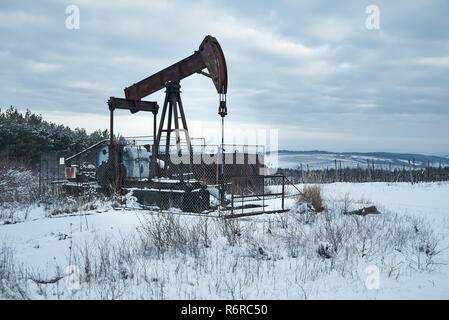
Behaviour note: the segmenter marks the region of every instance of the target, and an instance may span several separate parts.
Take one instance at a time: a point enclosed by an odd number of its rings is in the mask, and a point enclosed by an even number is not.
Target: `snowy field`
[[[163,215],[153,212],[123,207],[115,208],[106,203],[98,203],[91,209],[72,214],[47,217],[42,207],[32,207],[26,222],[0,225],[0,294],[2,298],[61,299],[128,299],[348,299],[449,299],[449,183],[406,184],[402,183],[336,183],[321,186],[329,213],[310,214],[303,206],[296,206],[288,213],[243,218],[223,221],[217,217],[179,214]],[[342,215],[343,208],[358,208],[374,203],[382,214],[363,217]],[[71,276],[63,276],[67,270],[76,270]]]
[[[340,167],[345,168],[366,168],[369,162],[370,166],[374,162],[376,167],[387,169],[391,168],[402,169],[404,165],[409,166],[409,160],[416,158],[416,167],[426,167],[429,161],[430,166],[437,167],[440,165],[449,166],[449,158],[446,156],[442,157],[438,156],[412,155],[394,154],[376,153],[372,155],[356,153],[355,154],[347,153],[313,152],[299,152],[299,153],[291,152],[286,153],[280,152],[274,156],[267,155],[265,161],[268,166],[275,168],[284,168],[299,169],[301,165],[304,171],[308,166],[310,170],[319,169],[330,169],[335,168],[335,159]]]

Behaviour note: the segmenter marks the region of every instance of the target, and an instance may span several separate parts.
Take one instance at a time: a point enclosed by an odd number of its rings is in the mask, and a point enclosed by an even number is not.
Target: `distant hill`
[[[338,166],[347,167],[366,167],[368,164],[377,166],[390,167],[408,167],[409,163],[415,162],[415,167],[425,167],[428,165],[435,167],[440,166],[449,166],[449,157],[432,155],[405,153],[379,152],[333,152],[318,150],[302,151],[278,150],[278,164],[274,163],[276,159],[273,153],[267,153],[267,159],[266,163],[270,166],[284,168],[294,168],[302,166],[304,168],[309,167],[309,169],[322,169],[335,167],[335,160]]]

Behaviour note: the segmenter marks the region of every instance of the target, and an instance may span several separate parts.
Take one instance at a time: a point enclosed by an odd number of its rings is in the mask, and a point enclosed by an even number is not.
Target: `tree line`
[[[42,153],[53,152],[69,155],[76,153],[99,141],[109,138],[109,134],[108,130],[98,130],[89,134],[84,129],[80,128],[72,129],[67,126],[59,125],[44,120],[41,115],[35,114],[28,110],[22,113],[12,106],[3,110],[0,107],[0,159],[3,159],[22,162],[28,165],[35,166],[39,163],[40,157]]]
[[[443,181],[449,181],[449,166],[441,166],[435,167],[430,166],[417,168],[403,166],[402,168],[387,168],[370,166],[366,168],[332,168],[308,170],[296,169],[279,169],[280,173],[284,174],[292,183],[321,183],[344,182],[408,182],[413,183]]]

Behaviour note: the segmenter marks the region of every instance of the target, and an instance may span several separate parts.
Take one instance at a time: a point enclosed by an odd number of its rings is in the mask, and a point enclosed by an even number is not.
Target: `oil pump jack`
[[[225,57],[218,41],[214,37],[207,35],[193,54],[162,70],[124,89],[125,98],[110,97],[108,101],[110,113],[110,140],[102,140],[65,160],[65,175],[67,180],[62,186],[67,192],[77,194],[81,191],[97,190],[109,195],[113,194],[122,196],[127,194],[135,197],[138,203],[144,206],[164,209],[177,208],[187,212],[208,213],[218,208],[218,213],[237,210],[250,209],[266,207],[265,197],[277,197],[282,195],[282,210],[277,209],[269,212],[280,212],[284,210],[284,178],[282,178],[282,193],[265,192],[266,178],[279,178],[279,176],[264,176],[260,173],[263,168],[264,145],[251,145],[257,149],[251,153],[248,149],[249,145],[243,145],[243,152],[237,150],[235,144],[227,150],[226,159],[233,159],[231,163],[225,162],[223,136],[224,118],[227,114],[226,99],[228,81]],[[222,121],[222,140],[219,157],[206,151],[204,143],[200,152],[194,153],[180,92],[180,81],[196,73],[209,77],[215,86],[219,99],[218,113]],[[153,112],[153,143],[140,145],[131,137],[120,139],[114,139],[114,113],[116,109],[125,109],[132,113],[141,112]],[[158,102],[141,100],[165,87],[165,97],[159,124],[156,118],[159,111]],[[203,155],[215,157],[220,163],[204,161]],[[181,134],[185,136],[186,150],[181,143]],[[250,211],[250,215],[268,212],[263,209],[262,211]],[[184,162],[186,153],[188,161],[186,166]],[[226,163],[226,180],[223,172]],[[225,185],[229,192],[225,196]],[[200,159],[199,163],[191,158]],[[176,146],[176,153],[172,152]],[[172,158],[177,159],[176,164]],[[246,201],[259,203],[253,204]]]
[[[110,97],[108,101],[110,113],[110,140],[103,140],[66,159],[66,177],[68,182],[64,184],[65,191],[76,193],[80,190],[90,190],[94,188],[108,194],[132,194],[141,205],[158,207],[162,209],[178,208],[184,211],[204,213],[216,208],[227,210],[234,208],[234,190],[242,190],[250,188],[252,194],[260,195],[260,190],[264,190],[264,180],[257,177],[263,165],[263,155],[261,162],[257,149],[259,145],[255,145],[256,153],[250,153],[244,144],[243,152],[238,152],[234,144],[232,152],[226,154],[232,159],[244,159],[243,163],[226,163],[226,182],[224,175],[225,162],[223,136],[224,118],[227,114],[226,97],[228,81],[225,57],[218,41],[208,34],[193,54],[166,68],[124,89],[125,98]],[[222,141],[219,158],[213,151],[213,157],[222,163],[203,161],[203,155],[212,156],[204,148],[194,154],[180,91],[180,81],[196,73],[211,78],[218,94],[219,105],[218,112],[222,121]],[[132,113],[141,112],[151,112],[153,116],[153,131],[152,144],[139,145],[132,138],[114,139],[114,113],[116,109],[125,109]],[[159,111],[158,102],[141,100],[165,87],[165,97],[159,122],[156,118]],[[226,200],[225,186],[231,186],[231,200]],[[241,180],[230,181],[229,177],[246,178]],[[181,135],[185,136],[185,145],[181,145]],[[256,162],[250,162],[251,157],[255,156]],[[256,180],[244,180],[255,176]],[[192,159],[200,159],[199,163]]]
[[[220,45],[214,37],[207,35],[200,45],[198,50],[186,58],[124,89],[126,99],[111,97],[108,102],[111,113],[110,131],[113,138],[113,110],[117,108],[128,109],[133,113],[140,111],[149,111],[156,115],[158,111],[157,103],[142,101],[141,99],[158,91],[165,88],[165,98],[159,125],[156,132],[156,121],[154,121],[154,130],[151,160],[151,177],[168,177],[170,174],[168,170],[169,164],[161,168],[156,164],[160,155],[161,140],[166,133],[164,159],[164,163],[168,164],[170,155],[170,146],[173,131],[175,136],[175,142],[178,156],[181,152],[180,134],[184,133],[188,153],[190,153],[190,164],[192,159],[191,141],[183,105],[180,93],[180,81],[196,73],[209,77],[213,82],[219,96],[219,108],[218,112],[222,118],[227,114],[226,100],[227,86],[227,70],[225,58]]]
[[[219,96],[219,106],[218,113],[222,118],[222,122],[227,113],[226,98],[228,78],[225,58],[220,45],[214,37],[208,35],[204,39],[197,50],[193,54],[166,68],[124,89],[125,98],[110,97],[108,102],[110,113],[110,121],[109,168],[114,171],[115,188],[119,189],[123,186],[122,161],[123,152],[113,138],[114,120],[114,109],[126,109],[134,113],[141,111],[152,112],[154,117],[153,134],[153,143],[151,150],[150,174],[147,178],[152,189],[161,189],[166,188],[182,190],[201,187],[206,194],[199,194],[199,198],[207,198],[207,203],[200,206],[201,208],[209,206],[209,195],[205,190],[205,185],[194,179],[195,175],[192,164],[193,160],[193,151],[183,104],[181,98],[180,81],[196,73],[203,75],[211,79]],[[159,108],[157,102],[143,101],[142,99],[158,91],[165,88],[165,98],[158,126],[156,118]],[[220,200],[224,199],[223,170],[223,163],[222,163],[220,183]],[[173,165],[172,156],[183,159],[181,165]],[[171,152],[171,141],[174,137],[176,148],[176,154]],[[181,147],[181,134],[184,134],[186,149]],[[166,184],[167,180],[171,181],[172,185],[160,187],[162,182]],[[183,177],[194,175],[186,184]],[[184,162],[187,157],[187,166]],[[138,190],[133,192],[138,195]],[[170,178],[164,180],[159,178]],[[162,140],[165,134],[165,141]],[[162,197],[159,193],[158,197]]]

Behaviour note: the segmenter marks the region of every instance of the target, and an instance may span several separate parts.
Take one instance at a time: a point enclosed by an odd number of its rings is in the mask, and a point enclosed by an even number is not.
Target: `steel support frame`
[[[193,160],[193,152],[185,114],[180,92],[180,87],[179,80],[175,82],[168,82],[166,85],[165,98],[162,110],[161,117],[152,154],[152,177],[156,177],[160,176],[164,177],[168,177],[168,161],[170,156],[171,134],[174,130],[175,136],[175,142],[178,156],[181,156],[180,131],[185,132],[184,133],[189,154],[189,165],[191,165]],[[158,172],[156,162],[159,155],[159,148],[164,131],[166,133],[165,150],[165,165],[160,172]],[[166,121],[166,129],[163,128]],[[166,118],[167,112],[168,110],[168,115]]]

